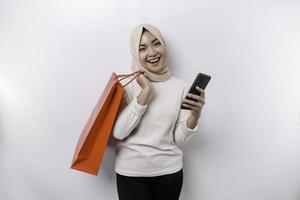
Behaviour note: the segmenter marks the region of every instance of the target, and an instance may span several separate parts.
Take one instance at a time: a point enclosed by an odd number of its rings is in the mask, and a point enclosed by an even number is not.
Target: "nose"
[[[152,57],[156,56],[157,52],[156,51],[152,46],[150,46],[148,55]]]

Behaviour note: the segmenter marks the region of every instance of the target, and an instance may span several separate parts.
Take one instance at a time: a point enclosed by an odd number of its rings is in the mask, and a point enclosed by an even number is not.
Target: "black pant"
[[[178,200],[180,195],[181,190],[183,181],[183,171],[182,169],[177,172],[170,174],[163,175],[159,176],[149,177],[134,177],[121,175],[117,173],[116,174],[117,188],[119,200]]]

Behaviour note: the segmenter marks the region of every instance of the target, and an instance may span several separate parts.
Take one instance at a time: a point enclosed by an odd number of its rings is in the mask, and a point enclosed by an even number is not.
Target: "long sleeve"
[[[181,109],[180,109],[177,121],[176,122],[174,129],[174,140],[177,145],[180,146],[184,144],[192,138],[198,131],[199,127],[199,123],[192,129],[187,127],[187,121],[189,117],[191,114],[191,110]],[[183,101],[185,97],[188,92],[189,88],[187,84],[185,84],[185,88],[182,97],[181,102]]]
[[[116,120],[113,128],[112,131],[113,136],[117,139],[121,140],[127,137],[132,131],[139,123],[143,115],[147,108],[147,105],[141,106],[143,105],[138,104],[137,97],[137,95],[133,93],[133,88],[131,84],[128,84],[129,87],[125,87],[126,89],[124,94],[122,98],[120,109],[117,115],[117,119]]]

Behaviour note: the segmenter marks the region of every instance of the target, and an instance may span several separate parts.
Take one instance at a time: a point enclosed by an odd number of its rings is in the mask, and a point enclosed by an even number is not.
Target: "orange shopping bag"
[[[93,175],[97,175],[109,137],[116,119],[119,107],[121,103],[122,98],[124,91],[123,87],[124,87],[136,78],[140,74],[144,72],[140,71],[137,71],[130,74],[121,75],[117,75],[113,72],[101,96],[91,114],[84,128],[83,129],[77,144],[73,158],[71,168],[77,170],[85,172]],[[128,83],[123,86],[120,81],[134,74],[134,77]],[[118,80],[119,77],[123,77],[122,79]]]

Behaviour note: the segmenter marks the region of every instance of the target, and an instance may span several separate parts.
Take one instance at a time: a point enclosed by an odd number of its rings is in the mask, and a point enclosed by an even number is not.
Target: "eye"
[[[158,42],[157,42],[153,45],[158,46],[162,43]]]
[[[146,50],[144,49],[146,48],[143,48],[139,49],[139,52]]]

